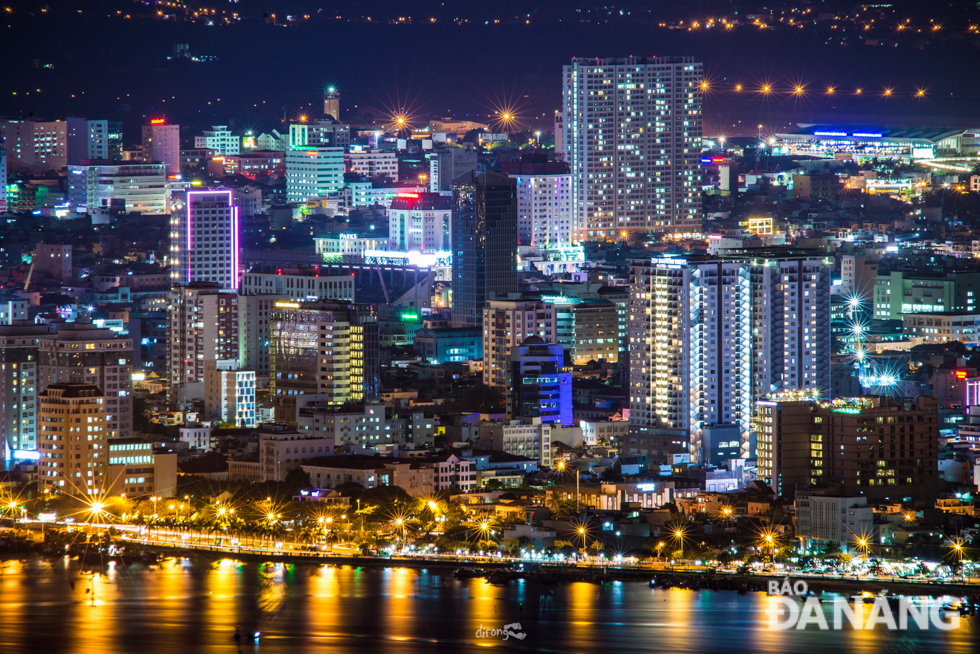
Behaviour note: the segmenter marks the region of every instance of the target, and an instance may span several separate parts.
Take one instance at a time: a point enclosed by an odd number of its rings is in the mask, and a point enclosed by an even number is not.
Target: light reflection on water
[[[915,652],[973,653],[979,640],[977,627],[966,618],[960,630],[892,633],[885,630],[830,632],[769,630],[766,611],[769,601],[763,594],[680,590],[652,590],[642,583],[627,583],[542,585],[521,581],[495,586],[482,579],[459,581],[443,570],[382,569],[280,564],[248,564],[228,559],[217,561],[169,560],[152,569],[114,564],[97,575],[64,558],[54,561],[0,562],[0,652],[131,653],[179,652],[387,652],[478,651],[487,647],[547,652],[697,652],[754,653],[911,654]],[[526,640],[476,639],[477,629],[498,629],[515,622],[522,624]],[[233,639],[236,623],[245,635],[261,631],[260,642]]]

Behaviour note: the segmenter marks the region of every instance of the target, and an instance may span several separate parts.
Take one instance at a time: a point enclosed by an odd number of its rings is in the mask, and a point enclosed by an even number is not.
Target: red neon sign
[[[165,119],[161,118],[157,118],[155,119],[151,119],[150,122],[151,125],[161,125],[165,123]]]
[[[416,199],[420,197],[418,193],[400,193],[396,196],[399,198],[412,198]]]
[[[968,373],[966,370],[955,370],[953,374],[954,374],[955,378],[959,380],[963,380],[967,379]]]

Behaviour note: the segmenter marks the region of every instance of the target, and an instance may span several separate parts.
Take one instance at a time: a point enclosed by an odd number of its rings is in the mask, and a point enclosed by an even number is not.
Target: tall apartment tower
[[[753,400],[761,399],[772,393],[787,391],[806,390],[816,397],[829,397],[831,380],[830,367],[831,353],[830,306],[832,265],[825,253],[816,250],[786,247],[728,249],[720,257],[741,263],[748,268],[752,280],[753,368]]]
[[[0,214],[4,213],[8,210],[7,189],[7,181],[8,177],[7,170],[7,157],[6,152],[3,148],[4,143],[0,139]]]
[[[203,397],[206,361],[237,359],[239,355],[239,329],[238,296],[233,290],[220,288],[218,284],[205,282],[193,282],[186,286],[175,287],[170,294],[168,312],[168,379],[173,398],[179,398],[182,392],[189,397]]]
[[[70,117],[66,119],[67,127],[67,165],[80,165],[83,160],[106,160],[110,158],[109,151],[109,120],[92,120],[76,117]]]
[[[111,330],[78,321],[71,323],[58,324],[57,331],[39,337],[39,387],[43,390],[52,384],[84,384],[98,387],[103,397],[102,404],[106,412],[106,430],[109,437],[130,437],[133,433],[132,365],[133,355],[133,341],[129,338],[121,338]]]
[[[577,240],[577,234],[572,231],[573,223],[571,211],[572,197],[572,182],[568,164],[564,162],[530,161],[504,162],[500,169],[514,177],[517,183],[518,221],[519,245],[547,248],[567,247]]]
[[[165,164],[165,171],[167,175],[176,175],[181,172],[180,161],[180,130],[179,125],[167,125],[163,119],[152,119],[149,124],[142,126],[142,154],[144,162],[157,162]]]
[[[239,283],[239,210],[234,204],[232,190],[185,191],[182,202],[174,202],[178,205],[171,218],[171,259],[173,263],[171,270],[171,282],[184,286],[196,282],[216,283],[221,288],[237,290]]]
[[[40,430],[38,448],[40,454],[38,476],[42,485],[56,487],[64,492],[78,496],[106,493],[109,482],[107,478],[108,462],[108,414],[104,394],[97,385],[87,384],[57,383],[49,385],[40,395],[38,418]]]
[[[453,297],[452,322],[454,327],[479,326],[482,311],[487,301],[518,291],[518,276],[516,266],[518,231],[516,181],[508,175],[490,171],[481,173],[467,172],[453,180],[452,242],[453,246]]]
[[[323,101],[324,105],[323,110],[324,115],[332,117],[336,121],[340,121],[340,95],[335,86],[329,86],[324,90]]]
[[[38,353],[38,338],[49,331],[44,325],[0,325],[0,438],[0,444],[16,458],[16,452],[36,450],[37,445],[37,395],[39,391]]]
[[[368,402],[377,400],[380,394],[379,326],[372,306],[337,301],[277,302],[271,316],[270,351],[270,386],[276,408],[276,421],[296,423],[296,396],[316,394],[327,404],[341,405],[350,402]]]
[[[740,264],[705,258],[689,261],[675,257],[633,261],[629,321],[630,351],[630,446],[649,459],[668,463],[672,454],[690,454],[699,461],[704,455],[701,442],[707,431],[710,441],[719,441],[719,434],[731,434],[724,442],[738,441],[742,456],[748,456],[751,422],[751,284],[748,270]]]
[[[10,170],[37,173],[53,170],[59,170],[67,164],[67,123],[63,121],[44,122],[34,117],[22,120],[0,120],[0,141],[6,152]]]
[[[553,304],[532,300],[489,300],[482,311],[483,339],[483,384],[490,386],[495,386],[502,390],[507,389],[510,370],[509,361],[513,348],[521,346],[529,337],[537,337],[547,344],[557,344],[557,318],[556,309]]]
[[[627,444],[626,453],[661,457],[688,452],[697,460],[717,462],[726,458],[753,456],[753,403],[775,392],[804,390],[813,397],[827,397],[830,386],[830,270],[827,260],[793,249],[760,248],[716,257],[664,258],[633,261],[629,319],[630,353],[631,442]]]
[[[571,167],[573,186],[572,210],[580,240],[614,240],[624,231],[697,232],[701,227],[700,160],[702,130],[702,92],[703,64],[690,57],[630,57],[626,58],[574,58],[570,65],[563,66],[563,109],[562,150]]]
[[[242,369],[254,371],[259,388],[268,385],[270,359],[270,340],[271,316],[276,302],[291,302],[289,295],[268,293],[266,294],[242,295],[238,297],[239,329],[239,364]]]

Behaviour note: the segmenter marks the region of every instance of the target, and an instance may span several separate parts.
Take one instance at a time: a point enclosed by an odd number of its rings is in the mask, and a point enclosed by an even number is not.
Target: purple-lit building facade
[[[185,286],[193,282],[208,282],[217,283],[221,289],[237,289],[239,284],[239,210],[233,201],[232,190],[202,190],[198,191],[187,191],[179,204],[175,195],[175,209],[171,219],[171,277],[174,284]]]

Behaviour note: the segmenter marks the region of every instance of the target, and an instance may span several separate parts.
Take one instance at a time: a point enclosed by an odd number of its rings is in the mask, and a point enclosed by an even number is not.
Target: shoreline
[[[805,581],[811,592],[852,594],[885,592],[913,596],[980,596],[980,585],[965,583],[917,583],[899,580],[825,578],[804,576],[725,573],[684,570],[648,569],[616,566],[576,566],[544,565],[528,562],[526,570],[514,570],[514,562],[488,560],[484,561],[350,555],[320,555],[253,552],[231,552],[199,548],[173,547],[158,544],[146,545],[132,542],[132,546],[138,546],[140,554],[106,556],[96,553],[83,554],[71,553],[85,566],[104,567],[111,561],[121,561],[126,564],[154,565],[159,558],[187,558],[213,563],[227,558],[248,563],[280,563],[378,568],[410,568],[420,570],[438,570],[450,575],[461,569],[468,578],[487,578],[492,584],[504,584],[518,580],[546,584],[558,584],[580,582],[603,584],[613,582],[647,582],[653,589],[724,590],[742,593],[767,592],[770,581]],[[33,556],[49,559],[65,556],[31,547]],[[2,558],[24,558],[16,555]]]

